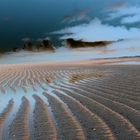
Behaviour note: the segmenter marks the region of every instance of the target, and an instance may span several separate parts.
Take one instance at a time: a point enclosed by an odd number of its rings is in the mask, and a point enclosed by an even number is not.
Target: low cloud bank
[[[140,44],[140,40],[138,39],[132,40],[125,40],[111,44],[105,47],[100,48],[88,48],[70,49],[65,48],[67,47],[62,47],[59,49],[54,53],[40,52],[41,53],[27,52],[22,51],[17,53],[12,53],[1,56],[0,60],[0,64],[10,64],[29,63],[44,63],[65,62],[65,61],[69,62],[70,61],[87,60],[101,58],[123,57],[125,56],[129,57],[130,56],[140,56],[140,48],[138,44]]]

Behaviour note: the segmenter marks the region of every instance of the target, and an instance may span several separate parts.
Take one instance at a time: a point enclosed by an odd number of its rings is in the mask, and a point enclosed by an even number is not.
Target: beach
[[[59,139],[66,140],[70,139],[77,140],[121,140],[133,140],[140,139],[140,87],[139,89],[140,81],[139,73],[140,69],[140,57],[136,58],[126,58],[94,60],[71,62],[55,63],[51,64],[47,63],[21,64],[9,64],[1,65],[0,70],[0,139],[7,140],[26,140],[30,139],[37,140],[54,140]]]

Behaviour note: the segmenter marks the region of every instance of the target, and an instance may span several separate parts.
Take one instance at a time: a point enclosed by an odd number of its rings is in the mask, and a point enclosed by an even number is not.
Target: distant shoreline
[[[130,62],[130,64],[135,62],[140,64],[140,56],[131,56],[129,57],[118,57],[114,58],[116,57],[112,58],[100,58],[96,59],[84,60],[76,61],[78,60],[72,61],[67,61],[59,62],[55,61],[51,62],[38,62],[34,63],[33,61],[33,63],[29,62],[31,63],[26,63],[25,61],[25,63],[5,64],[0,64],[1,65],[6,66],[4,65],[8,66],[12,65],[10,66],[25,65],[41,65],[56,66],[63,66],[78,65],[102,65],[113,64],[117,64],[125,62]]]

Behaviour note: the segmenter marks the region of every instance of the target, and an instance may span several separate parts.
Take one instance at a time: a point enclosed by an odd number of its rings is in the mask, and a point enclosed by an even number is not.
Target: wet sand
[[[118,59],[94,60],[67,63],[39,64],[27,64],[5,65],[0,65],[0,140],[27,140],[29,139],[34,140],[84,140],[140,140],[140,134],[140,78],[139,73],[140,69],[140,65],[128,65],[119,64],[119,62],[139,62],[140,58],[122,58]]]

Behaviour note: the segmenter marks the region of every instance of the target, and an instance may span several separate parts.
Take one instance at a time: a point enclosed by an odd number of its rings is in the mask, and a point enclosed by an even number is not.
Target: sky
[[[85,0],[87,1],[80,0],[74,1],[76,0],[65,1],[67,0],[32,0],[28,1],[28,0],[21,1],[15,0],[11,1],[5,0],[0,0],[0,50],[8,51],[14,47],[19,47],[19,48],[23,46],[23,41],[25,38],[29,38],[34,42],[41,38],[42,39],[48,37],[50,38],[56,48],[58,48],[56,52],[63,58],[60,54],[60,50],[64,53],[69,54],[69,58],[73,56],[71,54],[69,49],[62,49],[66,47],[62,42],[68,38],[74,38],[75,40],[94,41],[102,41],[106,40],[119,42],[112,44],[112,46],[100,50],[98,50],[101,55],[96,55],[92,58],[101,57],[105,57],[100,51],[106,52],[109,51],[113,55],[113,50],[115,50],[114,52],[124,49],[121,53],[118,53],[113,56],[128,55],[126,56],[139,55],[140,53],[139,47],[140,41],[140,0]],[[4,63],[3,58],[0,58],[0,62]],[[32,54],[26,53],[31,57],[35,56]],[[6,57],[10,55],[11,57],[11,53],[7,53]],[[92,48],[92,52],[96,52],[97,50],[93,49]],[[17,54],[12,54],[12,57],[17,56]],[[50,56],[48,60],[53,59],[51,58],[54,54]],[[84,59],[81,54],[80,59]],[[22,52],[20,56],[24,56]],[[76,60],[80,58],[75,57]],[[91,54],[90,58],[94,55]],[[84,58],[89,58],[88,56]]]

